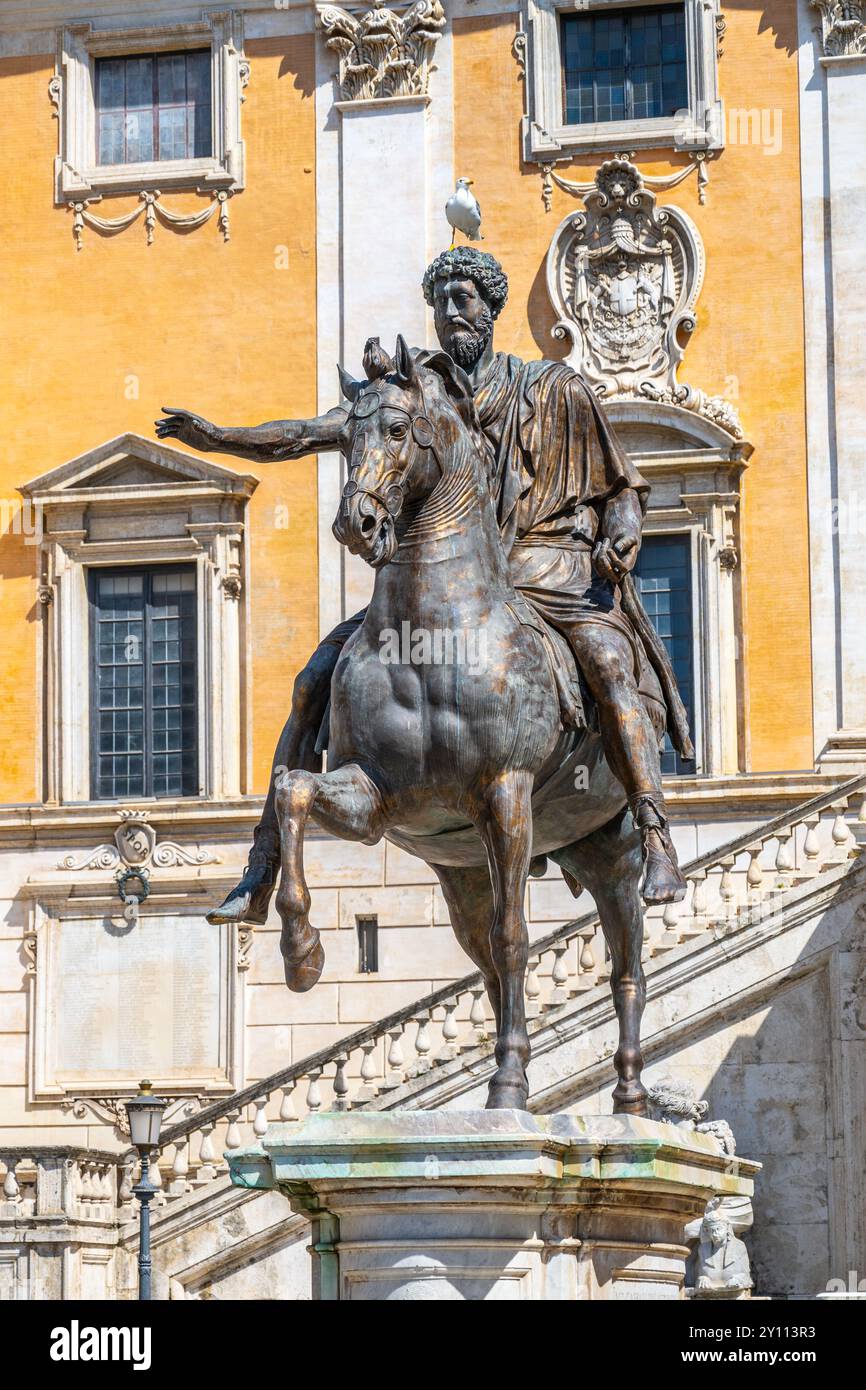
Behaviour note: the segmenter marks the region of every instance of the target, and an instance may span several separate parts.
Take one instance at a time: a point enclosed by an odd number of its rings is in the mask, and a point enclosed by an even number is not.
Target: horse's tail
[[[688,715],[679,692],[675,674],[666,649],[647,614],[631,575],[626,575],[621,585],[622,608],[634,627],[643,644],[650,662],[659,680],[667,708],[667,729],[673,746],[683,759],[694,760],[695,752],[689,731]]]

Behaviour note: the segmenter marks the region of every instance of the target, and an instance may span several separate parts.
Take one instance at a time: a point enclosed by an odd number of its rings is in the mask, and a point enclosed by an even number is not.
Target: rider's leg
[[[642,894],[647,904],[681,900],[687,890],[670,837],[662,787],[657,736],[636,684],[633,649],[626,636],[609,625],[589,621],[570,625],[567,635],[597,706],[603,744],[611,767],[624,787],[636,826],[641,830],[646,870]]]
[[[275,776],[278,768],[301,769],[313,772],[321,771],[321,755],[315,752],[315,746],[329,696],[331,678],[342,647],[363,619],[363,612],[343,623],[324,639],[294,682],[291,713],[281,733],[273,759],[268,791],[261,819],[254,832],[253,844],[243,876],[220,906],[206,916],[212,924],[243,921],[259,925],[266,921],[270,899],[274,890],[280,859],[279,832],[275,809]]]

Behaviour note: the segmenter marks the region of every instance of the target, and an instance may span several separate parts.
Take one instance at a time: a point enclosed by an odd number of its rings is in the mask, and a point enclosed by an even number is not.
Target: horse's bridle
[[[348,479],[342,490],[341,503],[359,494],[373,499],[380,503],[393,520],[401,512],[405,498],[405,485],[403,475],[391,468],[383,477],[378,487],[363,487],[353,479]],[[418,447],[430,451],[441,467],[441,461],[435,447],[433,425],[425,413],[413,414],[399,406],[389,403],[387,408],[403,415],[409,422],[413,440]],[[362,392],[356,397],[348,418],[365,419],[376,413],[384,405],[380,394],[374,387]],[[423,389],[421,384],[422,407],[426,408]]]

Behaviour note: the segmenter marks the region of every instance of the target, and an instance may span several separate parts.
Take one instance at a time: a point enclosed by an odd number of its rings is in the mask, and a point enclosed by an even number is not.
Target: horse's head
[[[332,530],[338,540],[377,569],[391,561],[398,545],[398,519],[407,505],[423,503],[447,472],[457,443],[477,445],[481,438],[470,383],[462,370],[444,353],[435,353],[422,368],[415,363],[402,337],[398,337],[394,363],[382,353],[372,364],[364,362],[372,379],[357,383],[341,371],[342,390],[352,406],[343,434],[343,448],[348,460],[349,475]]]

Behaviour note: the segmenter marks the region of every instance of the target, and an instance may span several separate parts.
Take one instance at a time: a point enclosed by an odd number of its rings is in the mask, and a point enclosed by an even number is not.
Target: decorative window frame
[[[115,193],[140,193],[145,190],[200,189],[235,193],[243,188],[245,163],[240,111],[250,66],[244,56],[242,17],[232,10],[205,13],[200,21],[129,29],[97,29],[88,21],[59,30],[56,70],[49,86],[50,95],[58,110],[59,151],[55,161],[55,199],[57,204]],[[207,47],[212,55],[212,97],[213,153],[211,157],[108,165],[98,165],[95,132],[95,69],[96,59]]]
[[[246,688],[248,615],[242,597],[247,588],[246,506],[259,481],[136,434],[124,434],[20,487],[41,549],[38,598],[45,625],[42,646],[43,799],[47,802],[116,805],[91,795],[89,618],[88,571],[93,568],[191,563],[196,566],[199,715],[199,796],[210,801],[242,795],[245,765],[247,692]]]
[[[681,407],[667,403],[619,399],[604,402],[605,411],[626,451],[651,485],[650,502],[644,521],[644,535],[689,535],[691,544],[693,636],[695,772],[670,776],[730,776],[744,770],[748,760],[744,715],[745,683],[740,639],[742,602],[739,564],[741,481],[754,447],[746,439],[735,440],[717,424]]]
[[[686,46],[689,110],[676,116],[580,125],[564,123],[560,17],[567,13],[601,13],[610,9],[640,8],[651,0],[528,0],[515,41],[515,54],[524,71],[526,109],[523,122],[524,158],[543,163],[595,151],[639,150],[661,148],[691,151],[721,150],[724,143],[724,124],[718,84],[718,51],[724,26],[718,0],[685,0]]]
[[[56,966],[57,937],[64,921],[82,922],[124,933],[134,930],[147,931],[148,922],[163,916],[202,918],[217,892],[226,890],[234,880],[222,870],[198,881],[191,897],[189,868],[163,871],[140,915],[132,924],[125,918],[114,879],[107,878],[97,863],[84,882],[65,868],[27,882],[23,888],[28,914],[24,937],[28,1006],[28,1097],[31,1103],[53,1103],[62,1107],[134,1089],[138,1077],[98,1075],[62,1078],[54,1073],[51,1062],[62,1000],[62,986]],[[219,928],[208,927],[209,933],[220,932],[218,989],[218,1055],[215,1066],[200,1073],[151,1074],[155,1086],[176,1097],[214,1098],[230,1094],[243,1084],[245,1073],[246,974],[249,969],[252,931],[229,923]]]

